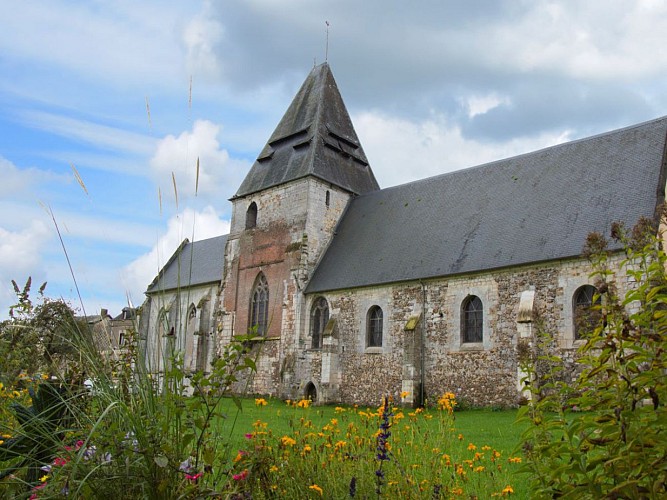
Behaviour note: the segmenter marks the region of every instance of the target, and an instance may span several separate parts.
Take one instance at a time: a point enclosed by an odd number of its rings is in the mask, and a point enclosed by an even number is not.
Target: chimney
[[[102,317],[102,318],[106,318],[108,315],[108,310],[106,308],[102,308],[100,313]]]

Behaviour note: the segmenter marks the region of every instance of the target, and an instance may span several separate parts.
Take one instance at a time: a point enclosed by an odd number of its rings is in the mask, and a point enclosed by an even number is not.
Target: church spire
[[[361,194],[380,189],[369,165],[328,64],[326,62],[313,68],[233,198],[243,197],[267,188],[309,176],[314,176],[355,194]]]

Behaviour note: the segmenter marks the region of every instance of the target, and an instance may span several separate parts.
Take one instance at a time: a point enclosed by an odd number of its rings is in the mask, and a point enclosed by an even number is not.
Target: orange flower
[[[280,440],[282,445],[285,446],[294,446],[296,443],[296,441],[292,438],[288,436],[283,436]]]
[[[474,443],[469,443],[468,447],[466,448],[470,451],[473,451],[477,449],[476,445],[472,444]]]
[[[513,488],[509,485],[508,485],[502,490],[501,494],[504,496],[506,496],[514,493],[514,492]]]
[[[520,463],[522,462],[522,458],[520,457],[510,457],[508,460],[508,462],[513,463]]]
[[[316,492],[321,496],[323,495],[323,491],[321,487],[320,487],[316,484],[312,484],[314,485],[309,486],[309,490],[310,489]]]

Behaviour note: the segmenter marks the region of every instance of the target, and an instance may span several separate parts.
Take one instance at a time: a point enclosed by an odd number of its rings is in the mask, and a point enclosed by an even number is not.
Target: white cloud
[[[486,143],[464,138],[459,127],[455,123],[451,123],[441,116],[436,116],[421,122],[410,121],[376,113],[367,112],[353,117],[355,128],[381,187],[388,187],[512,156],[569,140],[568,133],[554,134],[545,134],[535,137],[513,140],[503,143]]]
[[[12,5],[11,22],[5,23],[0,31],[0,47],[7,58],[32,61],[45,65],[56,65],[68,72],[74,72],[107,82],[111,80],[118,85],[123,85],[162,81],[167,82],[177,75],[181,66],[176,62],[181,54],[178,37],[179,25],[198,8],[182,2],[134,2],[130,1],[73,3],[65,1],[38,2],[27,0]]]
[[[468,110],[468,117],[472,118],[477,115],[484,114],[500,105],[509,105],[512,101],[507,97],[502,97],[495,93],[484,95],[476,95],[470,96],[464,99],[463,102],[464,107]]]
[[[221,73],[220,62],[215,52],[215,47],[221,39],[223,34],[223,26],[216,19],[203,15],[199,15],[191,20],[185,27],[182,35],[184,44],[186,48],[186,68],[190,74],[194,74],[205,79],[219,77]]]
[[[192,132],[183,132],[179,136],[169,135],[160,141],[150,163],[156,182],[161,186],[163,204],[167,193],[173,193],[172,172],[175,177],[179,200],[194,196],[197,183],[197,159],[199,159],[199,167],[198,196],[213,196],[217,199],[230,197],[239,185],[249,167],[247,162],[231,158],[228,152],[221,148],[218,138],[221,127],[207,120],[199,120],[194,123]]]
[[[0,179],[3,179],[0,183],[0,197],[5,198],[16,198],[20,196],[29,189],[39,184],[58,180],[63,181],[67,180],[66,176],[56,174],[52,172],[35,168],[20,169],[8,160],[0,156]]]
[[[217,211],[212,206],[208,206],[200,211],[187,208],[168,220],[166,231],[158,237],[157,242],[149,252],[139,257],[128,265],[123,271],[123,284],[135,305],[140,305],[144,297],[143,292],[185,238],[191,241],[197,241],[229,233],[230,222],[221,218]]]
[[[16,299],[11,283],[12,279],[16,280],[21,289],[28,276],[38,277],[47,275],[42,263],[42,253],[45,247],[52,238],[54,234],[43,221],[33,220],[29,226],[19,231],[10,231],[0,226],[0,319],[6,314],[9,306],[15,303]]]
[[[518,18],[512,18],[501,25],[489,26],[488,38],[497,42],[487,56],[496,60],[498,64],[507,65],[526,71],[535,69],[593,80],[615,78],[636,79],[663,73],[667,59],[667,52],[663,50],[664,34],[667,30],[667,4],[663,2],[627,2],[622,0],[583,2],[570,0],[558,2],[535,3]]]
[[[109,126],[45,112],[29,111],[22,115],[23,122],[28,126],[97,146],[105,149],[147,155],[151,153],[154,147],[155,140],[148,136]]]

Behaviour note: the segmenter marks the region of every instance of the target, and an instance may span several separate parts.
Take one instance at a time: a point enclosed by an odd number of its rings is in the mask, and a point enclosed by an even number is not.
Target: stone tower
[[[222,303],[218,314],[220,342],[224,345],[235,335],[250,333],[265,337],[266,341],[254,347],[258,357],[257,370],[248,388],[250,392],[293,398],[303,396],[307,384],[319,384],[324,349],[321,338],[312,339],[309,328],[310,312],[317,297],[305,297],[303,291],[322,253],[329,243],[351,197],[379,189],[328,65],[324,63],[313,68],[233,198],[231,227],[225,250],[225,268],[222,284]]]

